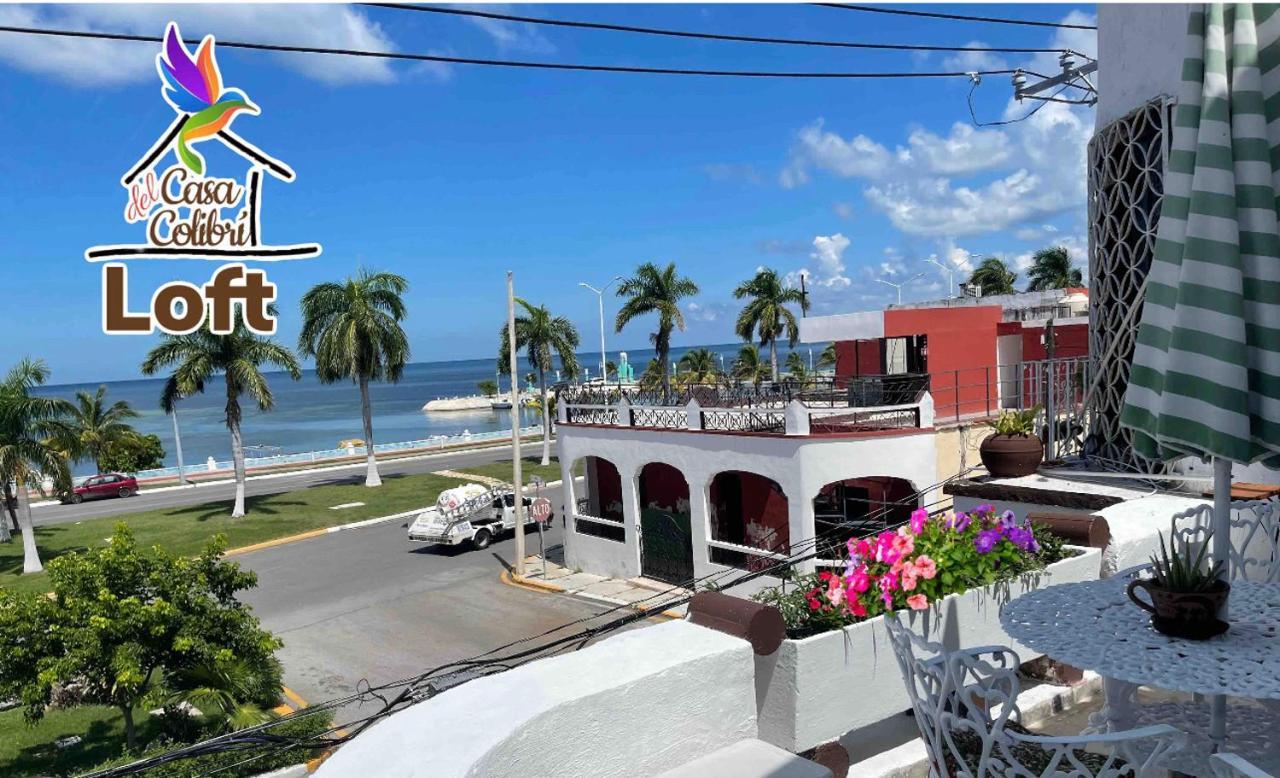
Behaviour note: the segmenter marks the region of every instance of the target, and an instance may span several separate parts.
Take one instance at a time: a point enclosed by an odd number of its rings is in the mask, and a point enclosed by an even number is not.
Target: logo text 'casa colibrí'
[[[228,334],[235,328],[235,307],[240,307],[245,326],[260,334],[274,334],[277,320],[268,308],[277,295],[264,270],[247,268],[244,262],[312,258],[322,253],[320,244],[269,245],[262,242],[261,193],[264,172],[288,183],[296,177],[292,170],[230,130],[231,121],[243,114],[256,115],[261,112],[242,90],[223,86],[212,34],[205,37],[192,56],[175,24],[170,22],[156,63],[164,98],[178,116],[144,156],[119,180],[128,194],[123,216],[128,224],[145,225],[145,243],[96,246],[85,251],[87,262],[103,262],[102,330],[108,334],[191,333],[207,322],[215,334]],[[128,271],[123,261],[143,259],[234,260],[221,266],[202,287],[183,281],[166,282],[153,293],[148,313],[131,312],[128,307]],[[243,181],[206,175],[206,161],[195,145],[215,138],[250,163]],[[172,149],[176,162],[159,173],[156,169]]]

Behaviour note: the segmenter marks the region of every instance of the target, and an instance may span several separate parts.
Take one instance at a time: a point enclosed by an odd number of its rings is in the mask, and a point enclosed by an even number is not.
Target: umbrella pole
[[[1214,507],[1212,529],[1211,551],[1214,562],[1223,561],[1221,575],[1224,580],[1229,580],[1231,520],[1231,493],[1232,461],[1223,457],[1214,457]],[[1225,745],[1226,731],[1226,695],[1214,695],[1211,700],[1210,739],[1213,743],[1215,751],[1221,751]],[[1228,618],[1229,598],[1217,617],[1224,621]]]

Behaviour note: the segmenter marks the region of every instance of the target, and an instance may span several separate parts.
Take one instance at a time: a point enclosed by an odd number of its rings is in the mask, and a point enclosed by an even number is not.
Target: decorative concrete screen
[[[1098,370],[1093,380],[1096,385],[1089,401],[1090,433],[1098,444],[1097,454],[1126,465],[1146,468],[1150,463],[1138,462],[1131,446],[1131,433],[1119,426],[1119,416],[1128,382],[1145,281],[1152,260],[1163,190],[1163,181],[1169,138],[1169,101],[1153,100],[1099,130],[1089,144],[1088,195],[1090,315],[1090,354]]]

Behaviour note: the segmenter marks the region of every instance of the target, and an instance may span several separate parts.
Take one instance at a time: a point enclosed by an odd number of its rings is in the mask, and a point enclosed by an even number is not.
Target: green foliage
[[[124,400],[108,404],[106,400],[107,387],[101,384],[93,395],[85,391],[77,391],[75,402],[60,434],[56,436],[72,458],[78,461],[86,459],[93,461],[99,472],[107,472],[110,468],[103,461],[112,447],[124,444],[125,440],[137,433],[125,420],[138,417],[138,413]]]
[[[153,434],[130,433],[109,444],[101,456],[98,465],[101,472],[114,472],[131,473],[163,466],[165,452],[160,438]]]
[[[303,324],[298,343],[299,354],[315,358],[317,377],[323,382],[330,383],[346,379],[366,382],[376,380],[398,381],[410,354],[408,339],[400,324],[407,314],[402,297],[409,285],[403,276],[387,272],[371,272],[363,269],[342,284],[332,282],[316,284],[300,300]]]
[[[834,368],[837,363],[837,355],[836,344],[833,342],[827,345],[821,353],[818,359],[817,365],[819,369]]]
[[[236,655],[229,658],[204,661],[169,672],[165,680],[167,691],[164,697],[165,709],[178,708],[184,703],[198,709],[207,728],[219,733],[263,723],[271,718],[270,710],[278,702],[282,680],[281,664],[272,657],[257,666]]]
[[[718,359],[715,353],[703,346],[689,351],[682,355],[678,363],[679,377],[683,382],[691,384],[705,384],[717,382],[721,376]]]
[[[270,673],[280,641],[265,630],[235,594],[256,585],[256,575],[220,558],[226,541],[219,535],[195,558],[178,556],[157,546],[146,550],[139,548],[129,527],[121,522],[106,547],[57,557],[48,565],[52,597],[0,590],[0,644],[7,647],[0,655],[0,695],[20,698],[30,721],[41,719],[57,685],[79,685],[84,702],[118,707],[124,715],[130,746],[134,745],[133,709],[148,702],[166,677],[177,677],[196,668],[237,660],[262,673]]]
[[[734,291],[735,299],[748,299],[735,324],[735,333],[744,340],[751,341],[754,335],[758,335],[760,347],[768,346],[771,351],[771,364],[776,365],[776,341],[785,335],[792,347],[798,339],[798,321],[795,315],[787,306],[791,304],[799,305],[802,311],[809,309],[807,299],[800,289],[784,286],[776,271],[761,267],[753,278],[739,285]],[[774,369],[773,380],[778,378]]]
[[[672,330],[685,331],[685,321],[679,305],[680,300],[696,295],[699,291],[698,285],[689,278],[678,275],[674,262],[661,269],[652,262],[640,265],[633,276],[623,280],[616,290],[617,295],[625,300],[615,318],[615,328],[618,333],[632,320],[650,313],[657,313],[657,329],[649,336],[655,350],[661,386],[665,394],[670,390],[670,362],[669,355]]]
[[[1223,570],[1223,563],[1220,559],[1207,569],[1204,565],[1212,534],[1205,537],[1193,558],[1191,547],[1178,548],[1175,542],[1175,529],[1171,527],[1170,540],[1166,543],[1163,535],[1159,533],[1159,555],[1150,557],[1153,582],[1168,591],[1180,593],[1196,593],[1205,592],[1214,588]]]
[[[1036,251],[1033,257],[1032,264],[1028,272],[1028,291],[1037,291],[1084,286],[1082,271],[1072,265],[1067,249],[1061,245]]]
[[[477,388],[481,395],[487,397],[493,397],[497,395],[499,390],[496,380],[492,379],[485,379],[477,382]]]
[[[1017,291],[1014,286],[1017,276],[1002,260],[996,257],[986,257],[970,275],[969,284],[981,285],[981,296],[1012,294]]]
[[[730,373],[731,377],[738,381],[751,383],[757,385],[770,378],[770,366],[763,362],[758,347],[751,343],[747,343],[741,347],[731,366]]]
[[[786,365],[788,372],[788,378],[796,380],[804,384],[812,377],[805,359],[799,352],[793,351],[787,356]]]
[[[1026,437],[1035,436],[1035,421],[1041,406],[1037,406],[1029,409],[1019,410],[1010,409],[1002,411],[997,419],[986,423],[998,435]]]
[[[540,384],[544,384],[546,374],[554,371],[556,357],[566,378],[576,376],[579,370],[576,353],[580,340],[576,327],[567,317],[553,315],[546,305],[535,306],[522,299],[516,298],[517,314],[515,318],[516,351],[525,350],[529,361],[535,372],[529,374],[528,379],[536,375]],[[509,354],[510,350],[508,329],[506,323],[500,328],[497,365],[500,372],[505,375],[510,373]]]

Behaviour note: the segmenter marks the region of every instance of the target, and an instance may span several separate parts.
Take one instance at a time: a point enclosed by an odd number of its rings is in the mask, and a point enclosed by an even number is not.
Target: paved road
[[[184,488],[165,489],[152,492],[144,491],[129,499],[106,499],[74,505],[46,505],[33,507],[33,521],[36,527],[163,508],[198,504],[214,500],[231,500],[234,496],[234,482],[225,482],[197,484]],[[476,450],[430,455],[418,458],[385,461],[378,464],[381,475],[416,474],[481,465],[510,458],[510,448],[505,445]],[[248,479],[245,492],[249,496],[283,493],[318,485],[341,483],[362,483],[365,475],[364,462],[359,465]]]
[[[451,553],[408,542],[403,522],[398,521],[337,533],[238,556],[235,560],[259,574],[259,587],[244,595],[263,623],[286,642],[279,655],[284,665],[286,685],[312,703],[349,695],[362,678],[373,684],[406,678],[445,662],[467,658],[558,625],[601,612],[606,607],[556,594],[532,592],[503,584],[497,579],[504,562],[514,558],[514,539],[507,538],[482,551],[468,549]],[[346,709],[340,719],[350,721],[371,707]],[[548,532],[548,546],[559,543],[560,529]],[[527,538],[530,550],[537,551],[537,535]]]

